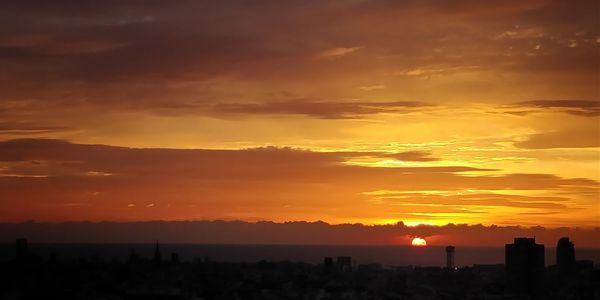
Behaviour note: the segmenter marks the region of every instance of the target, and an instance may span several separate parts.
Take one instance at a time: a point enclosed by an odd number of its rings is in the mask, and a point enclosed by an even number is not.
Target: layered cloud
[[[528,136],[527,140],[515,143],[515,146],[522,148],[533,149],[564,148],[591,148],[600,147],[600,125],[599,127],[581,130],[551,132],[535,134]]]
[[[588,213],[585,193],[597,193],[598,182],[583,178],[563,178],[548,174],[496,174],[497,170],[460,166],[407,166],[381,167],[353,164],[356,159],[378,159],[420,163],[434,161],[427,152],[318,152],[289,148],[274,147],[232,150],[139,149],[99,145],[74,144],[58,140],[23,139],[0,142],[0,182],[2,199],[11,199],[2,203],[3,220],[58,220],[65,218],[72,220],[207,219],[274,219],[279,221],[292,220],[327,220],[332,222],[359,221],[378,223],[394,220],[417,220],[434,223],[455,220],[490,222],[512,222],[515,213],[548,213],[547,224],[565,224],[569,218]],[[533,196],[531,192],[541,190],[555,196]],[[576,224],[594,225],[594,220],[579,219]]]
[[[555,111],[567,113],[578,116],[595,117],[600,116],[600,100],[535,100],[531,101],[526,101],[515,103],[513,106],[525,109],[521,113],[528,113],[548,111]]]
[[[320,118],[328,118],[332,119],[341,118],[354,118],[362,116],[388,112],[396,114],[408,113],[418,111],[416,109],[429,106],[428,104],[412,101],[384,102],[356,102],[322,101],[308,101],[299,99],[277,102],[272,102],[253,104],[249,103],[245,104],[239,103],[221,104],[208,109],[217,114],[237,114],[288,115],[303,115]]]
[[[586,0],[569,1],[539,0],[513,1],[362,1],[137,1],[9,0],[0,2],[0,196],[0,220],[126,220],[171,219],[320,220],[331,222],[389,223],[399,220],[440,224],[450,222],[597,226],[598,216],[599,103],[598,98],[598,2]]]
[[[458,101],[457,91],[467,100],[511,98],[515,96],[530,97],[529,93],[513,91],[525,85],[543,96],[593,96],[598,64],[596,57],[598,35],[594,1],[583,1],[566,4],[551,0],[543,1],[534,0],[514,2],[494,1],[484,7],[472,1],[458,1],[454,4],[416,1],[343,1],[332,3],[317,1],[269,1],[259,4],[243,1],[212,3],[205,1],[105,1],[101,3],[80,3],[76,1],[53,1],[52,6],[42,1],[9,1],[0,4],[3,16],[0,34],[0,53],[3,97],[10,99],[88,103],[104,106],[140,103],[139,108],[152,110],[154,104],[168,103],[174,106],[197,101],[225,102],[241,95],[254,98],[281,91],[293,94],[297,98],[354,98],[359,95],[350,92],[350,86],[370,86],[369,80],[378,80],[377,86],[387,86],[386,91],[404,96],[402,100],[411,99],[435,100],[441,95]],[[559,92],[545,94],[543,89],[569,79]],[[225,91],[233,87],[234,91],[244,85],[244,90],[231,96]]]

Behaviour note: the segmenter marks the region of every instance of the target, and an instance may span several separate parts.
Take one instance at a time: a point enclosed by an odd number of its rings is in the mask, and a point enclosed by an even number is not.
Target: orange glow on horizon
[[[600,110],[598,60],[600,41],[596,10],[551,0],[525,0],[514,6],[499,0],[484,4],[413,1],[315,1],[306,6],[293,1],[268,1],[258,6],[246,1],[176,1],[133,1],[136,5],[85,4],[64,0],[50,6],[0,4],[3,14],[19,16],[8,21],[0,36],[0,62],[0,223],[21,222],[196,220],[239,220],[247,222],[321,221],[331,224],[391,225],[410,232],[392,232],[407,246],[413,237],[427,237],[430,247],[453,241],[427,230],[441,226],[482,225],[593,229],[600,226]],[[74,22],[72,10],[82,13]],[[568,27],[562,17],[572,16]]]

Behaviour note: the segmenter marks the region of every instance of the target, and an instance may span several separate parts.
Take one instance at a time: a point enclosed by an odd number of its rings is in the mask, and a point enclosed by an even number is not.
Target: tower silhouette
[[[448,246],[444,249],[446,249],[446,267],[449,268],[454,268],[455,266],[454,259],[455,247],[453,246]]]
[[[154,254],[154,255],[153,259],[156,264],[159,264],[161,261],[161,256],[160,251],[159,242],[157,239]]]

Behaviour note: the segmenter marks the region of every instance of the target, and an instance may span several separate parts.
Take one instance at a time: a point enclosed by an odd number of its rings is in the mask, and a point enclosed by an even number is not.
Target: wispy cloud
[[[336,47],[338,48],[334,48],[323,51],[319,54],[319,56],[324,57],[338,57],[347,55],[352,53],[361,49],[363,47]]]
[[[522,108],[522,114],[525,114],[534,112],[553,111],[566,113],[579,116],[592,117],[600,116],[600,100],[534,100],[530,101],[516,102],[508,107]]]
[[[526,137],[526,140],[520,141],[513,143],[516,147],[528,149],[539,149],[562,148],[587,148],[600,147],[600,127],[592,128],[583,130],[557,131],[533,134]]]
[[[426,103],[415,101],[370,102],[350,101],[325,101],[296,99],[283,101],[258,103],[236,103],[218,104],[210,106],[206,109],[210,112],[223,115],[232,114],[292,115],[302,115],[319,118],[332,119],[361,118],[370,115],[381,113],[394,113],[399,114],[417,112],[432,106]]]
[[[30,219],[53,220],[66,217],[58,203],[85,203],[93,206],[94,210],[77,211],[71,218],[84,218],[92,220],[112,220],[221,218],[235,216],[240,218],[285,215],[285,219],[302,219],[313,220],[327,215],[329,221],[370,220],[374,223],[387,218],[447,220],[459,216],[475,221],[500,220],[513,212],[501,210],[497,207],[524,208],[544,211],[560,209],[565,216],[577,208],[586,208],[586,202],[563,201],[561,197],[531,197],[528,191],[564,192],[577,196],[581,188],[583,193],[597,191],[598,182],[583,178],[564,178],[548,174],[512,174],[496,175],[492,170],[458,165],[378,167],[347,164],[349,160],[371,157],[390,158],[424,163],[435,162],[428,152],[414,151],[397,153],[377,152],[318,152],[298,149],[270,147],[234,150],[178,149],[143,149],[96,145],[73,144],[65,141],[27,139],[0,142],[0,163],[6,166],[0,174],[20,174],[24,176],[0,176],[0,197],[5,199],[18,198],[18,203],[7,201],[1,203],[1,219],[8,220]],[[450,197],[431,194],[419,194],[425,190],[437,190],[455,194],[468,190],[496,190],[513,191],[513,196],[473,193]],[[364,193],[379,190],[397,191],[397,194],[371,195]],[[187,209],[192,203],[203,207],[200,212]],[[132,207],[161,207],[161,209],[131,210]],[[89,176],[90,172],[97,174],[114,174],[110,176]]]

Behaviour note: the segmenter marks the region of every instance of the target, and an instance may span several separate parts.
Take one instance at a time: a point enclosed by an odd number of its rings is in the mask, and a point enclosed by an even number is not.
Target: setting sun
[[[414,246],[421,247],[427,246],[427,243],[425,239],[416,237],[418,238],[414,238],[411,243],[413,247]]]

